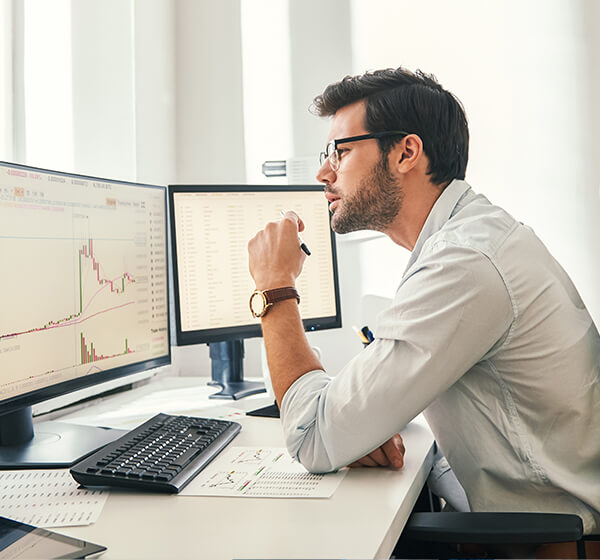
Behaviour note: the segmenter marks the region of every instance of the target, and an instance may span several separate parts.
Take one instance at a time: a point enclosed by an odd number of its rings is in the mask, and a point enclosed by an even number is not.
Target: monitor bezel
[[[168,351],[165,355],[91,374],[84,375],[80,377],[51,385],[5,399],[0,399],[0,416],[11,413],[22,408],[31,406],[51,399],[118,379],[131,375],[170,364],[172,360],[171,351],[171,320],[169,311],[167,311],[167,327]],[[165,255],[168,255],[168,194],[166,186],[143,183],[53,170],[9,162],[0,161],[0,165],[30,172],[39,172],[72,178],[104,182],[136,187],[159,189],[163,191],[165,218]],[[166,276],[167,310],[170,285],[168,258],[166,258]]]
[[[175,193],[206,192],[303,192],[323,191],[323,185],[277,185],[255,184],[177,184],[168,186],[170,223],[171,248],[173,271],[173,285],[174,291],[176,344],[180,346],[261,337],[262,335],[261,325],[254,323],[240,326],[188,331],[182,331],[181,324],[177,246],[174,199]],[[305,331],[311,332],[328,329],[341,328],[341,309],[335,233],[330,229],[336,314],[329,316],[302,320]]]

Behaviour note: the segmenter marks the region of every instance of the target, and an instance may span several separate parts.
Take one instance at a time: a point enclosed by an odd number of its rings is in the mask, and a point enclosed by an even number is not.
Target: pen
[[[308,257],[311,253],[307,246],[301,237],[299,233],[298,234],[298,239],[300,243],[300,247]],[[286,214],[282,211],[280,211],[280,214],[283,218]]]
[[[356,326],[352,326],[353,329],[361,340],[361,341],[364,345],[368,345],[370,342],[369,340],[362,331],[363,330],[359,330]]]
[[[361,332],[368,341],[368,343],[370,343],[374,340],[374,336],[372,332],[368,327],[369,326],[366,326],[362,327]]]

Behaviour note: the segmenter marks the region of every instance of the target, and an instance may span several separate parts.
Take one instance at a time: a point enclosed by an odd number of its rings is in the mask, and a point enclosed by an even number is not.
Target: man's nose
[[[316,177],[317,181],[321,183],[330,184],[335,181],[335,172],[332,170],[328,159],[325,160],[318,171]]]

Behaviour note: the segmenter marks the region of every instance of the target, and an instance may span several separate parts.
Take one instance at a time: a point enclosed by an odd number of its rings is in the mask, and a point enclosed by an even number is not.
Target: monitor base
[[[276,401],[272,404],[261,408],[246,412],[246,415],[251,416],[265,417],[274,418],[280,418],[280,411]]]
[[[34,425],[34,435],[32,439],[26,442],[17,444],[0,446],[0,470],[19,469],[37,469],[66,468],[71,466],[90,453],[123,435],[127,430],[78,425],[60,422],[44,422]]]
[[[220,392],[210,395],[209,399],[231,399],[236,400],[256,393],[267,392],[264,383],[260,382],[244,381],[243,374],[244,344],[242,339],[234,339],[225,341],[209,343],[209,354],[211,361],[211,380],[207,385],[223,387]]]
[[[235,400],[254,394],[265,392],[267,391],[263,382],[242,381],[236,382],[224,383],[213,381],[206,383],[211,386],[218,386],[223,387],[221,391],[217,393],[209,395],[209,399],[230,399]]]

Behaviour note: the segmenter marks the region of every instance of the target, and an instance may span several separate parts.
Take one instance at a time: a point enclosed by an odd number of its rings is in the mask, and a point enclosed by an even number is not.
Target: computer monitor
[[[51,171],[0,162],[0,327],[0,468],[67,466],[119,435],[105,429],[50,422],[32,425],[31,405],[80,389],[170,363],[168,291],[166,188]]]
[[[300,310],[305,329],[309,331],[341,327],[341,320],[335,237],[330,227],[328,205],[321,186],[223,185],[170,185],[169,190],[172,250],[174,269],[176,335],[178,345],[209,343],[212,363],[212,383],[222,385],[222,391],[211,396],[215,398],[239,398],[265,389],[262,383],[243,381],[243,339],[261,336],[260,320],[251,316],[248,300],[255,287],[248,268],[247,242],[268,222],[278,220],[282,211],[293,210],[300,215],[306,227],[301,236],[312,253],[306,259],[296,286],[300,295]]]

